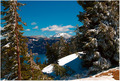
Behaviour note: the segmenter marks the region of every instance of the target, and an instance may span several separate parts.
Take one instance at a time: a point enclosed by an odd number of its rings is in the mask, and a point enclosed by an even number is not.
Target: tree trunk
[[[20,60],[19,47],[18,43],[19,45],[18,32],[17,23],[18,25],[17,18],[17,9],[16,11],[17,4],[17,0],[15,2],[16,6],[15,4],[15,31],[16,37],[17,49],[17,55],[18,67],[18,80],[21,80],[21,73]]]

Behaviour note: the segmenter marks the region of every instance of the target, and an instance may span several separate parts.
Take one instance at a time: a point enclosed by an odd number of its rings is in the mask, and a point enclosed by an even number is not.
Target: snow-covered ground
[[[79,53],[74,54],[76,53],[72,54],[71,54],[58,60],[58,65],[63,66],[63,67],[66,66],[70,67],[75,73],[76,74],[80,74],[84,69],[82,67],[81,62],[82,64],[82,59],[78,58],[83,54],[85,53],[81,52],[77,52]],[[53,67],[54,69],[54,65],[52,64],[48,65],[47,67],[43,68],[42,72],[52,76],[55,76],[54,71]]]
[[[44,68],[43,68],[42,72],[45,73],[49,74],[53,72],[53,65],[51,64],[49,65]]]
[[[106,71],[104,71],[95,75],[90,77],[86,77],[88,72],[89,71],[84,68],[82,68],[81,62],[82,64],[82,59],[79,58],[84,54],[86,53],[80,52],[72,54],[71,54],[58,60],[58,63],[59,65],[65,67],[63,66],[68,66],[73,70],[75,71],[75,74],[72,75],[65,78],[62,78],[66,80],[81,81],[89,81],[87,80],[96,81],[94,80],[103,81],[115,81],[115,78],[112,77],[118,76],[116,77],[120,76],[118,74],[118,71],[116,75],[115,76],[116,71],[120,70],[119,69],[118,67],[110,69]],[[54,69],[54,64],[51,64],[49,65],[44,68],[43,68],[42,72],[51,76],[56,77],[55,73],[53,67]],[[111,73],[115,72],[114,75]],[[106,74],[108,75],[103,75]]]
[[[58,60],[58,64],[61,66],[62,66],[76,59],[78,56],[77,54],[72,54],[70,55],[69,55]]]
[[[89,80],[94,81],[98,80],[96,81],[116,81],[116,78],[117,80],[119,76],[119,72],[118,72],[119,70],[120,72],[119,67],[115,67],[117,68],[113,68],[106,71],[101,72],[93,76],[87,78],[75,79],[72,81],[88,81]]]
[[[88,78],[76,79],[72,81],[114,81],[116,80],[111,77],[113,76],[103,76],[99,77],[90,77]]]

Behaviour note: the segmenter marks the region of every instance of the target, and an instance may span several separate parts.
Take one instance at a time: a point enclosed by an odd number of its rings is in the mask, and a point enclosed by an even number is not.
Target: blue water
[[[39,55],[34,55],[34,60],[36,63],[36,59],[35,61],[36,57],[40,57],[39,63],[40,61],[42,65],[45,61],[46,60],[47,62],[47,58],[45,54],[37,54]]]

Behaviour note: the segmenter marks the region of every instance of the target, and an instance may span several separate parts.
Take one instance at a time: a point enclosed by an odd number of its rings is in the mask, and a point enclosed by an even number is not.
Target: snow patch
[[[74,81],[87,81],[91,80],[92,81],[97,81],[95,80],[100,81],[117,81],[111,77],[113,76],[102,76],[100,77],[92,77],[79,79],[71,80]]]
[[[10,43],[8,43],[3,47],[9,47]]]
[[[59,33],[51,37],[53,38],[57,38],[62,36],[63,37],[67,39],[71,37],[72,36],[67,33]]]
[[[71,55],[64,57],[58,60],[58,64],[61,66],[66,65],[64,64],[68,63],[73,60],[77,58],[79,56],[75,54],[71,54]]]
[[[82,58],[81,60],[79,56],[82,54],[86,54],[82,52],[78,52],[76,55],[75,53],[62,58],[58,60],[58,65],[65,67],[67,66],[71,68],[74,72],[78,74],[82,72],[85,68],[82,68],[82,63],[81,65],[82,61]],[[53,70],[54,66],[54,65],[51,64],[47,66],[48,67],[43,68],[42,72],[45,73],[52,75],[54,75],[54,68]]]
[[[42,72],[47,73],[48,73],[48,74],[53,72],[53,65],[51,64],[47,66],[48,67],[43,68]]]

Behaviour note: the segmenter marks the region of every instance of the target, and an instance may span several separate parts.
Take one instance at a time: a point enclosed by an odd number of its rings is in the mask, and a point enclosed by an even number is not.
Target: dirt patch
[[[114,69],[112,70],[107,71],[109,72],[105,72],[95,76],[95,77],[106,76],[111,76],[112,75],[115,80],[120,80],[119,77],[119,70]]]

